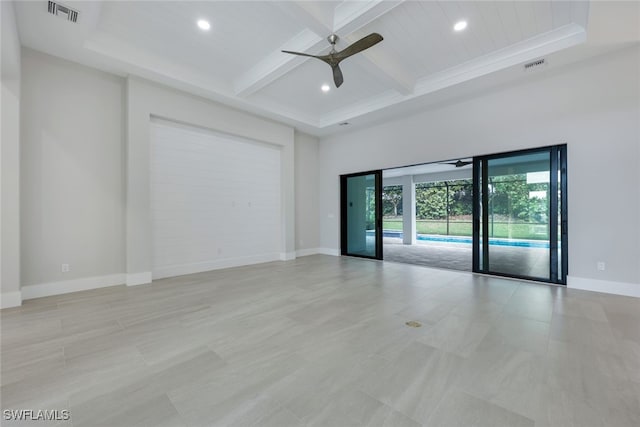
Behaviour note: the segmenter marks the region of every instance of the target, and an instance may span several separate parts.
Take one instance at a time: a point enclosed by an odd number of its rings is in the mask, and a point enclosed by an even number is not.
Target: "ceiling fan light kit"
[[[353,43],[341,51],[336,51],[335,45],[339,37],[335,34],[331,34],[326,38],[332,47],[328,55],[313,55],[300,52],[289,51],[283,50],[284,53],[315,58],[324,62],[331,66],[333,73],[334,82],[337,88],[341,86],[344,80],[342,72],[338,64],[345,59],[371,47],[383,40],[383,37],[377,33],[372,33]]]

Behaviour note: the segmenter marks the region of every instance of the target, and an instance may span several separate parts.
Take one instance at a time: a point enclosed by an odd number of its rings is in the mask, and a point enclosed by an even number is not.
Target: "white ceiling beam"
[[[319,54],[329,46],[324,38],[333,32],[332,27],[333,23],[323,18],[317,13],[313,13],[309,7],[304,2],[288,1],[281,1],[273,3],[304,26],[306,29],[291,39],[279,49],[273,52],[235,80],[233,85],[237,96],[246,97],[258,91],[275,80],[303,63],[307,58],[299,56],[283,54],[280,50],[287,50],[303,52],[314,54]]]
[[[290,40],[280,49],[272,53],[234,81],[234,88],[237,95],[245,97],[254,93],[303,63],[307,58],[283,54],[281,50],[301,51],[312,54],[318,54],[329,47],[324,38],[331,33],[338,33],[347,40],[349,35],[401,4],[404,0],[394,1],[377,0],[373,1],[344,2],[336,7],[333,19],[333,29],[327,17],[323,17],[303,2],[276,2],[277,5],[308,28]],[[388,82],[403,95],[411,93],[414,83],[407,73],[401,70],[397,64],[392,68],[389,62],[382,59],[379,54],[369,55],[365,59],[376,75]]]
[[[539,59],[585,42],[587,35],[586,31],[579,25],[572,23],[512,45],[508,47],[426,76],[418,80],[411,95],[403,97],[392,91],[388,91],[345,107],[335,110],[320,117],[320,127],[324,128],[378,111],[405,101],[429,94],[435,94],[444,89],[485,76],[501,70],[511,70],[499,77],[508,81],[515,75],[523,72],[521,67],[525,62],[535,59]],[[432,99],[438,99],[436,94]],[[515,66],[519,68],[509,68]]]
[[[327,47],[327,42],[315,33],[310,30],[306,29],[290,40],[279,49],[271,53],[257,64],[233,81],[233,85],[236,95],[242,97],[246,97],[258,91],[278,78],[300,65],[308,58],[300,56],[281,53],[281,50],[287,50],[317,54]]]
[[[371,73],[376,78],[384,82],[389,86],[398,92],[403,95],[409,95],[413,92],[417,79],[400,64],[390,58],[382,51],[376,48],[364,51],[359,54],[358,58]],[[359,38],[352,35],[345,38],[348,43],[353,43]]]
[[[406,0],[398,0],[394,1],[384,0],[373,0],[369,1],[345,1],[338,5],[335,10],[334,21],[334,32],[339,33],[343,36],[347,36],[373,21],[379,18],[404,2]]]
[[[280,1],[273,3],[276,5],[304,27],[310,30],[319,36],[324,37],[330,35],[333,31],[333,16],[322,16],[319,11],[315,11],[309,7],[313,4],[310,2],[286,1]]]
[[[345,34],[343,38],[349,45],[359,39],[351,33],[387,13],[402,3],[402,1],[387,1],[379,0],[367,2],[343,2],[336,9],[334,20],[336,31]],[[371,73],[378,79],[384,82],[402,95],[408,95],[412,93],[416,82],[415,78],[396,61],[391,60],[379,49],[362,51],[359,57]]]

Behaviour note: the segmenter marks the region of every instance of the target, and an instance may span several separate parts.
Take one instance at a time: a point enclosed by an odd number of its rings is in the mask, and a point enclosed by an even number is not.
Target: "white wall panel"
[[[281,149],[277,146],[193,127],[189,127],[162,120],[153,119],[151,126],[151,184],[153,259],[153,278],[159,278],[225,267],[279,259],[282,245],[281,218]]]
[[[126,269],[128,285],[148,283],[151,279],[152,263],[151,178],[151,134],[150,117],[158,117],[204,129],[208,129],[277,146],[281,151],[281,212],[280,223],[281,235],[280,260],[295,258],[295,226],[296,216],[295,207],[294,128],[268,120],[216,103],[130,76],[127,80],[126,183]],[[212,268],[234,265],[231,261],[247,263],[259,261],[255,259],[229,260],[210,264]],[[150,279],[146,282],[142,279],[146,277]]]

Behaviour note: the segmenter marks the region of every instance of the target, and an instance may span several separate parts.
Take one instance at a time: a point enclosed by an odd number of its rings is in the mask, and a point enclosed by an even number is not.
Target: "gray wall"
[[[319,248],[319,220],[318,197],[318,138],[296,131],[295,136],[295,175],[296,219],[296,249],[299,254],[305,254],[304,250],[311,250]]]
[[[15,23],[13,3],[9,2],[0,2],[1,32],[1,90],[0,95],[1,109],[0,184],[0,307],[18,306],[21,302],[20,291],[20,190],[20,107],[21,97],[20,90],[21,58],[19,37]]]
[[[640,284],[640,185],[639,65],[638,47],[570,66],[557,75],[533,74],[528,82],[365,129],[318,140],[284,125],[138,79],[128,83],[116,76],[28,50],[23,50],[23,70],[9,79],[2,69],[2,298],[23,286],[105,277],[124,282],[127,252],[139,265],[129,273],[150,271],[150,231],[135,225],[144,223],[148,209],[148,131],[150,114],[242,135],[288,147],[288,165],[282,172],[287,197],[283,222],[288,229],[285,252],[311,253],[316,247],[328,253],[339,250],[339,174],[561,143],[569,143],[570,276]],[[130,235],[137,246],[127,248],[125,226],[125,177],[133,177],[139,187],[132,185]],[[125,110],[133,121],[128,138],[143,144],[133,145],[125,156]],[[18,106],[21,114],[22,154],[18,142]],[[607,271],[596,272],[596,261],[606,261]],[[63,274],[60,269],[62,263],[70,263],[71,271]],[[12,233],[20,222],[21,238]],[[20,244],[22,278],[18,272]],[[94,280],[96,286],[109,284]],[[16,201],[21,197],[20,214]]]
[[[21,129],[22,150],[21,169],[21,236],[22,286],[90,277],[113,275],[124,272],[124,147],[123,143],[124,125],[124,80],[119,77],[26,49],[23,52]],[[62,263],[70,265],[70,271],[62,274],[61,267]]]
[[[628,49],[573,65],[554,75],[532,74],[529,81],[461,102],[427,110],[415,115],[364,129],[321,139],[319,154],[321,247],[339,249],[339,174],[522,149],[562,143],[568,143],[569,178],[569,275],[577,277],[640,284],[640,167],[640,108],[638,98],[640,91],[640,57],[637,46]],[[607,271],[596,271],[596,261],[606,261]]]
[[[21,201],[22,216],[21,237],[17,233],[9,246],[17,252],[21,241],[22,277],[3,282],[3,294],[11,290],[4,283],[14,283],[16,295],[22,283],[24,296],[29,297],[125,282],[128,278],[125,273],[146,273],[150,261],[149,198],[149,127],[151,114],[280,145],[283,150],[282,186],[284,195],[282,227],[286,232],[281,253],[291,257],[296,249],[315,248],[318,242],[317,196],[317,139],[306,134],[295,134],[290,127],[168,88],[135,79],[127,81],[119,77],[31,50],[23,49],[24,65],[22,72],[23,103],[21,107],[22,159],[19,163],[16,153],[13,168],[3,167],[3,176],[13,170],[16,176],[14,198]],[[129,227],[130,233],[126,233],[126,177],[130,179]],[[10,130],[3,115],[3,153],[6,147],[4,134]],[[21,180],[22,190],[18,191],[18,165],[22,168]],[[62,273],[61,264],[70,264],[70,272]],[[3,246],[12,233],[3,233]],[[295,229],[300,230],[301,240],[295,240]],[[127,154],[127,128],[131,143]],[[18,204],[14,204],[16,221],[18,221]],[[12,148],[19,148],[17,135]],[[3,205],[3,215],[12,211]],[[14,120],[18,124],[17,103]],[[3,94],[7,87],[3,78]],[[16,254],[15,265],[20,261]]]

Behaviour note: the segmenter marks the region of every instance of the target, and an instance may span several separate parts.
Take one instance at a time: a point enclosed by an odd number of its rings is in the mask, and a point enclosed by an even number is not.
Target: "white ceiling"
[[[553,65],[574,61],[639,41],[638,2],[534,1],[230,1],[60,1],[80,11],[78,23],[74,24],[48,14],[46,1],[17,2],[16,9],[19,32],[23,46],[123,75],[140,76],[290,124],[306,132],[322,135],[350,128],[337,126],[342,121],[360,125],[412,111],[460,95],[476,86],[531,77],[521,69],[525,62],[544,57]],[[326,35],[334,32],[339,35],[338,50],[374,31],[385,36],[381,43],[341,63],[345,82],[339,89],[333,87],[330,68],[318,60],[283,54],[282,49],[318,54],[329,52]],[[202,18],[211,21],[211,31],[204,32],[197,28],[196,21]],[[470,23],[465,31],[453,32],[453,24],[462,18]],[[326,94],[319,89],[324,82],[333,88]]]

